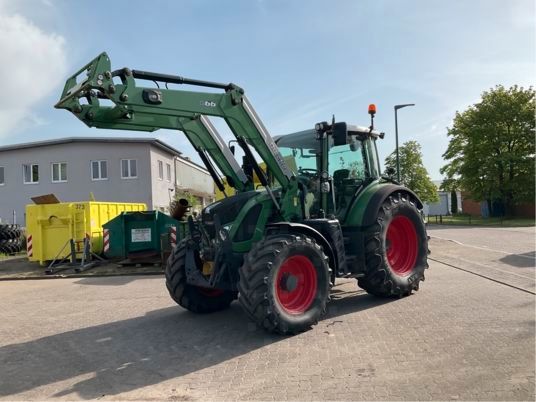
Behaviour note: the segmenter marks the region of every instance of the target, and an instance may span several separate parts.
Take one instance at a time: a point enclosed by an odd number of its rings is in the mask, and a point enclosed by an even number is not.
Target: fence
[[[450,225],[471,225],[510,226],[534,226],[534,219],[519,218],[495,217],[484,218],[467,215],[428,215],[424,218],[427,224]]]

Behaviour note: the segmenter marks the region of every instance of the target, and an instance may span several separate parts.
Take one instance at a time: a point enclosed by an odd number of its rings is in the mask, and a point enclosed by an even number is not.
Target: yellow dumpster
[[[104,224],[117,216],[124,211],[144,211],[148,208],[143,203],[119,203],[86,201],[78,202],[31,205],[26,205],[26,219],[27,253],[29,261],[39,261],[41,266],[59,256],[61,258],[67,256],[70,252],[70,239],[73,239],[76,245],[76,251],[82,254],[84,237],[91,238],[91,250],[95,253],[101,253],[103,249],[102,228]]]

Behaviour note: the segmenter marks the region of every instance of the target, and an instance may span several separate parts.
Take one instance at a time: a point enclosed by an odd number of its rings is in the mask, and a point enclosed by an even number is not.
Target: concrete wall
[[[4,166],[5,174],[5,184],[0,187],[0,218],[5,222],[12,222],[12,210],[16,211],[17,223],[24,225],[25,221],[24,217],[25,205],[32,203],[30,197],[51,193],[55,194],[61,201],[81,201],[88,200],[91,191],[97,201],[123,202],[142,202],[147,204],[150,209],[153,205],[153,196],[151,188],[150,144],[144,143],[71,143],[50,145],[39,147],[0,151],[0,166]],[[90,160],[107,160],[108,166],[108,179],[96,181],[91,179]],[[52,162],[67,162],[67,183],[52,183],[51,166]],[[39,184],[23,184],[23,165],[28,163],[39,164]],[[137,178],[129,179],[121,179],[121,159],[137,159]]]
[[[175,177],[174,156],[167,153],[158,148],[151,146],[150,153],[150,161],[151,173],[153,178],[152,195],[153,209],[159,209],[165,212],[169,212],[170,196],[173,197],[174,193],[169,190],[174,189]],[[159,179],[159,161],[161,161],[163,165],[163,178]],[[167,172],[167,166],[170,166],[171,176],[168,181]]]
[[[470,193],[464,192],[463,191],[462,197],[463,201],[462,199],[463,212],[472,216],[478,216],[476,217],[482,216],[481,203],[481,202],[473,200],[470,197]]]
[[[438,192],[439,200],[438,202],[428,204],[428,215],[450,215],[450,194],[445,192]]]
[[[479,216],[488,217],[489,215],[488,206],[486,201],[476,201],[471,198],[471,192],[463,192],[463,211],[466,213],[476,217],[481,217]],[[536,207],[534,203],[520,203],[522,204],[515,205],[513,209],[513,216],[521,218],[535,218],[536,211]]]
[[[519,217],[526,218],[530,218],[534,219],[536,214],[536,207],[534,203],[524,203],[526,204],[521,204],[514,206],[514,216]]]

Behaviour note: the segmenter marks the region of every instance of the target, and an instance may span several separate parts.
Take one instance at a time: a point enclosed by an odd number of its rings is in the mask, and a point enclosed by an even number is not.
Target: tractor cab
[[[383,135],[369,128],[350,125],[343,123],[336,123],[326,129],[328,135],[324,136],[315,129],[306,130],[276,137],[275,141],[282,155],[292,171],[297,177],[304,202],[304,214],[306,219],[324,218],[326,216],[333,216],[344,222],[348,208],[351,204],[352,200],[366,185],[380,176],[380,171],[375,140]],[[328,201],[323,209],[322,203],[323,193]],[[335,135],[335,130],[340,131]]]

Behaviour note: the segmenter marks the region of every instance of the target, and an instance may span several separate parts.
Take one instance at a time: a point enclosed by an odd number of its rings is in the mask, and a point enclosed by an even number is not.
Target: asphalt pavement
[[[511,255],[523,255],[535,261],[536,256],[535,252],[536,248],[536,227],[482,227],[466,226],[434,225],[432,224],[427,226],[429,235],[441,239],[454,241],[467,247],[484,250],[490,250],[501,253]]]
[[[437,225],[430,225],[427,232],[431,237],[431,246],[432,252],[430,259],[447,264],[502,283],[522,289],[536,295],[536,280],[535,276],[536,254],[536,239],[534,227],[515,228],[487,227],[453,227]]]

